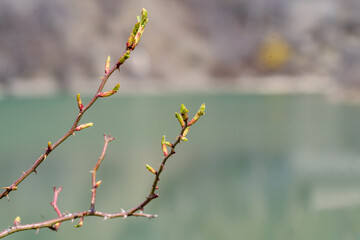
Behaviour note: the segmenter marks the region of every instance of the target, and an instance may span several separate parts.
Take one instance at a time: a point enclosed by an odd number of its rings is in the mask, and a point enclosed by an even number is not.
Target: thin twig
[[[75,219],[80,218],[81,224],[77,225],[78,227],[82,225],[84,218],[90,216],[103,217],[105,221],[107,219],[123,217],[127,219],[128,213],[123,210],[118,213],[107,213],[99,211],[95,211],[95,203],[96,189],[97,187],[95,182],[95,185],[93,184],[93,191],[91,199],[91,206],[89,210],[81,212],[74,213],[62,214],[58,207],[57,203],[60,191],[61,191],[62,187],[58,188],[54,187],[54,197],[53,202],[49,203],[52,205],[58,216],[58,218],[36,223],[21,225],[19,223],[0,232],[0,238],[7,236],[16,232],[34,229],[39,230],[37,229],[44,228],[49,228],[56,231],[59,229],[61,222],[67,221]],[[111,135],[104,135],[104,146],[101,155],[98,160],[93,170],[92,183],[96,178],[96,172],[105,156],[106,151],[107,149],[108,143],[114,139]],[[132,216],[151,218],[157,217],[157,215],[143,213],[141,212],[132,214]]]
[[[166,163],[168,159],[176,153],[175,150],[176,146],[181,142],[181,137],[183,134],[187,126],[187,122],[186,122],[175,142],[172,144],[171,150],[169,154],[163,158],[162,162],[158,170],[155,174],[155,177],[150,192],[146,198],[142,203],[126,212],[130,215],[128,216],[132,215],[139,210],[143,210],[146,205],[156,198],[160,196],[154,192],[158,189],[158,183],[160,179],[160,175],[164,169]]]
[[[112,74],[115,70],[120,69],[120,67],[129,56],[130,52],[135,49],[127,47],[123,54],[120,58],[118,62],[101,78],[102,80],[98,89],[93,97],[90,101],[85,107],[80,110],[73,124],[68,132],[60,138],[57,142],[52,145],[48,146],[48,147],[45,151],[45,153],[40,156],[30,168],[26,171],[11,185],[7,187],[3,187],[4,191],[0,195],[0,200],[4,197],[8,197],[9,193],[13,191],[18,189],[18,185],[32,173],[36,173],[37,168],[47,157],[50,153],[70,136],[74,134],[75,130],[84,114],[95,102],[99,98],[99,94],[103,89],[108,79]],[[124,59],[124,61],[120,61],[120,59]]]
[[[62,189],[62,187],[59,187],[58,190],[55,186],[53,189],[54,191],[54,198],[53,202],[50,202],[51,206],[52,205],[58,216],[59,218],[60,216],[61,218],[62,214],[57,205],[57,202],[59,194]],[[57,231],[60,226],[61,223],[58,223],[54,225],[49,227],[51,229]]]
[[[105,133],[104,138],[104,146],[101,154],[95,166],[92,171],[92,194],[90,207],[90,211],[95,211],[95,205],[96,191],[101,182],[97,182],[96,179],[96,174],[99,167],[103,159],[104,159],[108,144],[110,142],[115,139],[110,135],[106,135]]]
[[[83,217],[91,217],[89,216],[101,217],[105,220],[108,219],[124,217],[126,218],[127,216],[126,212],[114,213],[108,213],[97,211],[93,212],[89,210],[87,211],[68,214],[67,214],[63,216],[49,220],[41,222],[29,224],[13,226],[0,232],[0,238],[2,238],[9,235],[20,231],[31,230],[36,230],[42,228],[49,228],[58,223],[75,219]],[[135,213],[131,216],[150,218],[155,218],[157,215],[148,214],[142,213]]]

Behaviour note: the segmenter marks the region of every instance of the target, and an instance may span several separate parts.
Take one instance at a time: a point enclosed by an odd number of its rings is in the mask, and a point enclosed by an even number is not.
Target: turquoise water
[[[19,186],[19,190],[11,194],[9,202],[4,199],[0,201],[0,228],[5,229],[17,215],[26,223],[42,221],[56,216],[49,203],[52,199],[52,186],[63,186],[59,201],[61,211],[77,212],[89,208],[91,176],[89,172],[93,167],[101,151],[104,133],[111,133],[116,139],[110,143],[106,158],[98,173],[98,178],[103,181],[98,191],[96,207],[100,211],[115,212],[134,207],[142,201],[150,189],[152,177],[145,168],[145,164],[156,166],[161,160],[160,140],[163,133],[172,141],[180,129],[173,113],[184,103],[193,115],[204,101],[207,105],[206,114],[190,131],[188,142],[181,144],[175,155],[168,163],[160,182],[159,198],[150,203],[145,212],[159,214],[158,218],[152,220],[136,218],[105,220],[98,218],[86,218],[83,227],[76,229],[72,226],[78,223],[64,222],[57,233],[43,228],[36,236],[35,231],[12,234],[9,239],[227,239],[360,239],[360,107],[330,102],[318,95],[292,95],[210,94],[203,95],[147,96],[124,96],[101,99],[83,117],[82,122],[95,122],[93,127],[78,133],[56,149],[38,169],[38,175],[32,175]],[[77,113],[77,107],[74,97],[59,97],[38,99],[7,99],[0,101],[0,185],[5,186],[10,184],[40,156],[48,141],[54,142],[69,129]]]

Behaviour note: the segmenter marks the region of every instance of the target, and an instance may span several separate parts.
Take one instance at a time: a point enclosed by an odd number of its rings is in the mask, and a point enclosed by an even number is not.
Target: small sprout
[[[186,137],[182,136],[179,138],[183,141],[188,141],[188,139]]]
[[[120,65],[124,63],[126,59],[128,59],[130,56],[130,50],[127,50],[120,58],[118,62],[118,65]]]
[[[104,221],[108,219],[108,216],[104,216],[103,221],[104,219]]]
[[[166,145],[170,147],[173,147],[173,144],[172,143],[167,141],[168,142],[165,142]]]
[[[163,151],[165,158],[168,154],[168,151],[166,146],[165,135],[163,135],[161,142],[162,147],[162,151]]]
[[[187,121],[188,119],[187,111],[188,113],[189,111],[185,106],[184,104],[181,104],[180,110],[180,114],[181,114],[184,121]]]
[[[145,26],[148,21],[147,14],[148,16],[147,10],[143,8],[141,13],[141,17],[138,16],[137,18],[137,22],[134,27],[128,39],[127,44],[126,43],[127,48],[132,50],[135,49],[135,48],[139,42],[142,35],[144,31]]]
[[[182,117],[179,113],[175,112],[175,116],[178,120],[182,128],[183,126],[184,128],[185,124],[184,120],[183,115]]]
[[[78,94],[77,95],[77,102],[79,110],[82,111],[84,107],[84,104],[83,106],[82,101],[80,97],[80,93]]]
[[[150,166],[151,165],[146,164],[146,168],[152,173],[156,175],[157,173],[155,169]]]
[[[40,229],[41,228],[37,228],[36,230],[36,234],[38,234]]]
[[[61,223],[59,222],[53,225],[53,226],[56,232],[59,228]]]
[[[102,182],[102,180],[100,180],[96,182],[95,187],[96,188],[98,188]]]
[[[50,152],[53,148],[50,140],[48,143],[48,149]]]
[[[20,225],[21,219],[18,215],[14,220],[14,223],[13,221],[14,226],[16,226]]]
[[[110,56],[108,56],[108,57],[105,64],[105,73],[106,75],[109,71],[110,67]]]
[[[82,217],[81,217],[78,224],[74,226],[77,228],[78,228],[82,226],[84,222],[84,218]]]
[[[83,129],[88,128],[94,125],[93,124],[92,122],[88,123],[87,123],[79,125],[75,128],[75,131],[79,131]]]
[[[118,83],[112,90],[105,92],[101,92],[96,95],[99,97],[107,97],[111,96],[116,93],[119,89],[120,88],[120,84]]]
[[[200,117],[201,116],[205,114],[205,103],[203,103],[198,111],[194,117],[188,124],[188,126],[190,126],[194,124]]]
[[[182,135],[184,137],[188,134],[190,127],[187,127],[184,131]]]

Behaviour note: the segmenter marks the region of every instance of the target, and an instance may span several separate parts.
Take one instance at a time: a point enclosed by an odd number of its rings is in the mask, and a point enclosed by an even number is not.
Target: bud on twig
[[[87,123],[79,125],[75,128],[75,131],[79,131],[86,128],[93,126],[93,123],[91,122],[89,123]]]
[[[165,137],[167,136],[163,135],[161,142],[162,147],[162,151],[163,151],[165,157],[168,155],[168,151],[166,145]]]
[[[189,141],[188,140],[186,137],[182,136],[180,136],[180,139],[185,142],[185,141]]]
[[[105,73],[106,75],[109,71],[110,67],[110,56],[108,56],[108,57],[105,64]]]
[[[50,140],[48,143],[48,150],[50,150],[50,152],[53,148]]]
[[[188,133],[190,128],[191,127],[187,127],[184,131],[182,135],[183,136],[185,137]]]
[[[157,173],[155,169],[150,166],[151,165],[146,164],[146,168],[152,173],[156,175]]]
[[[18,226],[20,224],[21,220],[21,219],[18,215],[14,220],[13,224],[15,225],[13,226]]]
[[[81,100],[80,96],[80,92],[78,95],[77,93],[77,100],[78,106],[80,111],[82,111],[84,107]]]
[[[118,62],[118,65],[120,65],[124,63],[126,59],[128,59],[130,56],[130,50],[127,50],[120,58]]]
[[[180,137],[181,140],[184,141],[188,141],[188,139],[186,137],[187,133],[188,134],[190,127],[186,127],[183,133]]]
[[[187,121],[188,117],[187,112],[189,112],[189,111],[185,106],[184,104],[181,104],[180,110],[180,114],[181,114],[184,121]]]
[[[119,83],[111,90],[106,92],[102,92],[98,93],[98,95],[96,96],[101,97],[107,97],[111,96],[117,92],[119,89],[120,85]]]
[[[194,117],[188,124],[188,126],[190,126],[194,124],[200,117],[201,116],[205,114],[205,103],[203,103],[198,111]]]
[[[102,180],[100,180],[96,182],[95,187],[96,188],[98,188],[102,182]]]
[[[74,226],[77,228],[81,227],[83,225],[84,219],[85,218],[81,217],[78,224]]]
[[[140,40],[141,37],[144,31],[145,26],[148,21],[147,15],[148,15],[147,11],[143,7],[141,14],[141,19],[138,15],[137,19],[138,21],[135,25],[132,32],[129,37],[126,45],[128,49],[135,49],[135,48]]]
[[[179,114],[180,113],[175,112],[175,116],[178,120],[182,128],[183,126],[184,128],[185,124],[183,117]]]

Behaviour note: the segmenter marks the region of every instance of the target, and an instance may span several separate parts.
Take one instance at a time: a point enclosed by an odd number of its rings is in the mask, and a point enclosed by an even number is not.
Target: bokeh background
[[[110,143],[106,158],[97,176],[103,181],[97,196],[97,210],[114,212],[132,208],[144,199],[152,183],[152,177],[145,168],[145,164],[156,166],[161,160],[160,140],[164,133],[170,141],[181,130],[173,114],[183,102],[193,115],[204,101],[207,106],[206,113],[189,133],[189,141],[181,145],[169,163],[160,181],[159,198],[153,201],[144,211],[160,215],[154,220],[135,218],[108,220],[86,217],[83,228],[75,229],[75,223],[63,223],[57,233],[44,229],[37,234],[33,231],[17,233],[7,238],[14,239],[265,239],[360,239],[360,109],[359,102],[360,73],[360,3],[356,0],[251,0],[166,0],[131,1],[125,0],[82,1],[54,0],[0,0],[0,186],[8,186],[41,155],[49,140],[54,142],[69,129],[78,112],[74,94],[81,93],[86,104],[98,87],[108,54],[115,62],[123,51],[129,34],[143,6],[149,11],[149,22],[139,45],[121,69],[112,76],[105,88],[110,90],[116,83],[121,82],[120,92],[110,98],[98,100],[83,118],[83,122],[94,122],[94,126],[77,134],[66,141],[39,167],[37,175],[31,175],[10,197],[10,201],[3,199],[0,204],[0,228],[5,229],[19,215],[24,223],[43,221],[57,216],[49,203],[53,196],[52,186],[63,186],[58,205],[62,211],[77,212],[89,207],[91,177],[90,173],[102,149],[103,133],[110,133],[117,139]]]

